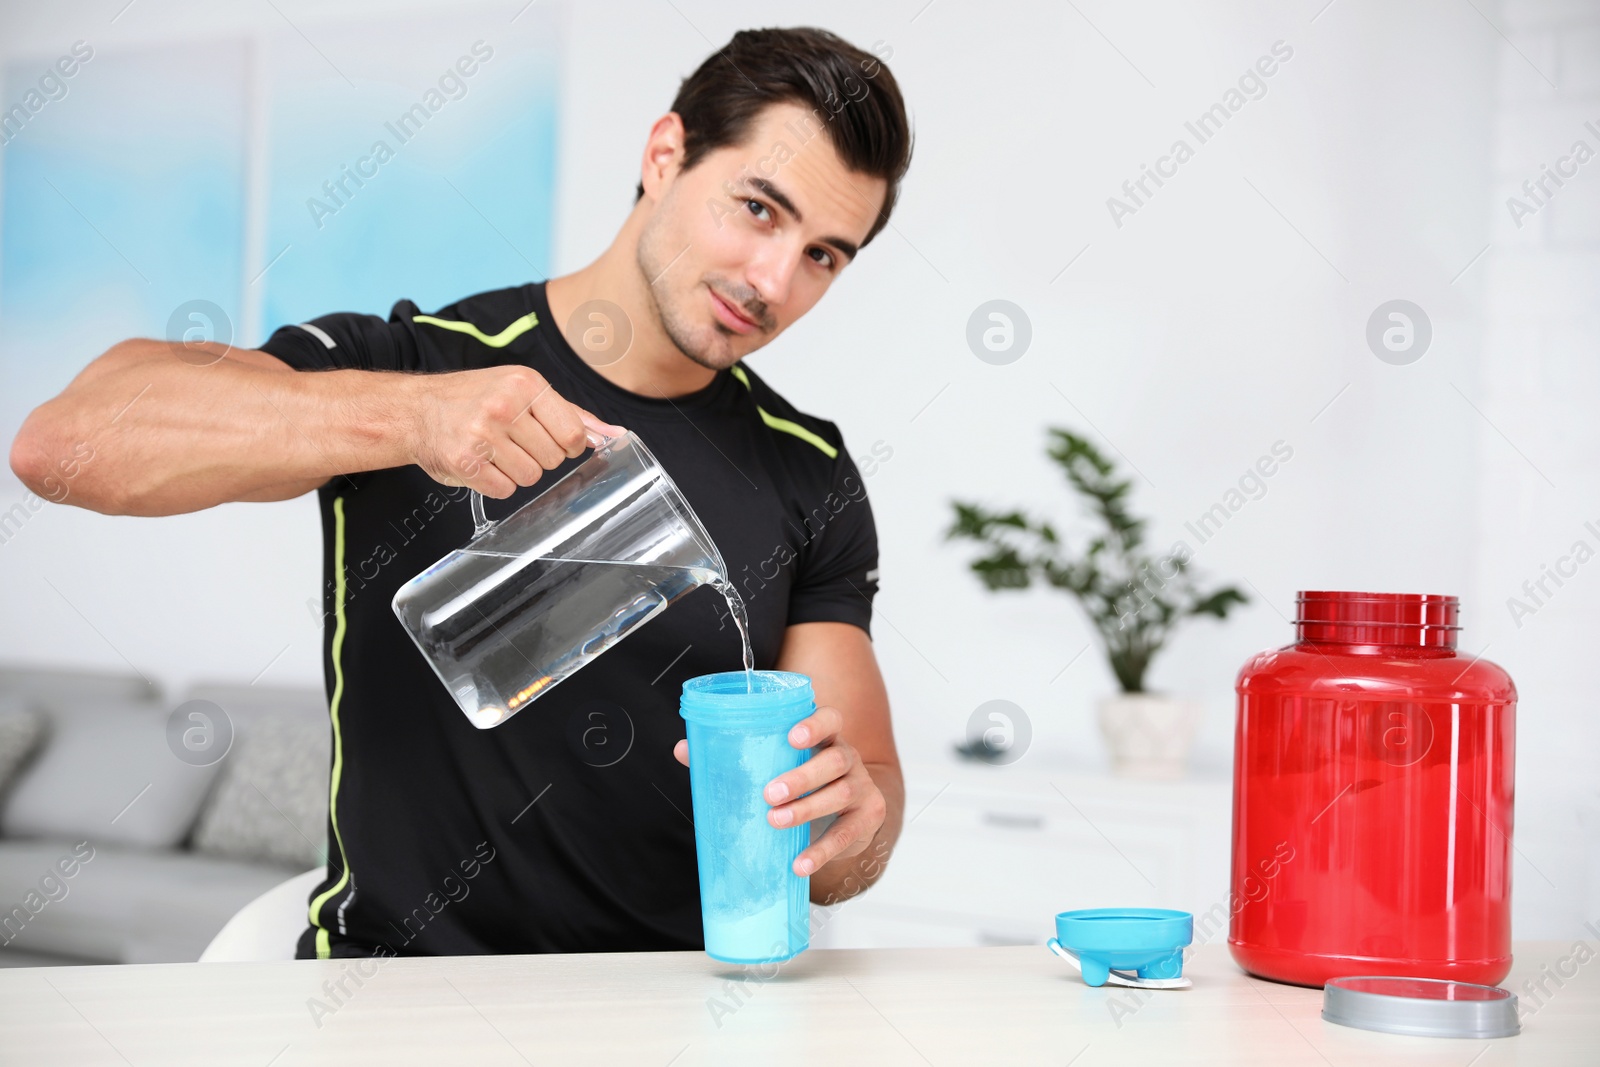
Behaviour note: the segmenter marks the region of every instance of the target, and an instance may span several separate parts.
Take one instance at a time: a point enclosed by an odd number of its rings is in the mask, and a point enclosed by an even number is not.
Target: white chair
[[[199,958],[199,962],[236,962],[290,960],[294,958],[297,940],[308,924],[308,901],[312,890],[326,875],[326,867],[318,867],[290,879],[265,892],[235,913],[213,939]]]

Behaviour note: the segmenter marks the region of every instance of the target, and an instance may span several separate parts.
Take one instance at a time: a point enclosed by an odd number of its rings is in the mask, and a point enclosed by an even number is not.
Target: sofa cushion
[[[243,724],[225,761],[217,784],[202,810],[192,838],[192,847],[199,852],[238,859],[288,864],[302,869],[325,862],[328,797],[327,723],[290,716],[261,716]]]
[[[155,851],[61,840],[0,840],[0,957],[11,951],[62,956],[97,962],[134,963],[195,961],[223,925],[244,905],[295,874],[295,869],[237,862],[180,851]]]
[[[167,745],[167,709],[157,704],[105,700],[86,704],[59,703],[51,709],[51,737],[35,761],[24,771],[7,800],[0,828],[6,837],[86,839],[96,845],[117,843],[154,848],[172,848],[186,837],[219,770],[218,765],[194,766],[179,759]]]
[[[11,695],[0,695],[0,798],[5,795],[21,768],[34,753],[47,733],[48,726],[46,717],[22,699]]]
[[[330,759],[330,729],[325,695],[321,689],[253,686],[197,685],[186,696],[186,700],[206,700],[224,710],[233,726],[234,743],[224,762],[218,782],[202,810],[191,842],[197,851],[231,858],[306,866],[325,863]]]

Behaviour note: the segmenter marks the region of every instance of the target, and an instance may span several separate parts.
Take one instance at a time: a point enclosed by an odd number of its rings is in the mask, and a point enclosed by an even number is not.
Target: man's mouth
[[[729,301],[723,298],[714,290],[707,289],[711,295],[713,310],[721,322],[729,329],[741,334],[748,334],[760,328],[760,324],[741,311]]]

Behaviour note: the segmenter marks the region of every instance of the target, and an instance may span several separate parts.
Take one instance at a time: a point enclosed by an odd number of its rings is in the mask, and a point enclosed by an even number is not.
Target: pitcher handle
[[[492,520],[487,519],[482,494],[473,490],[470,499],[471,513],[474,525],[473,537],[475,538],[483,534],[495,524]]]
[[[473,538],[478,537],[495,525],[495,520],[489,520],[486,515],[483,496],[480,492],[473,490],[470,499],[471,514],[474,525]],[[589,430],[587,434],[589,446],[596,451],[618,440],[621,435],[613,436],[607,435],[595,430]]]

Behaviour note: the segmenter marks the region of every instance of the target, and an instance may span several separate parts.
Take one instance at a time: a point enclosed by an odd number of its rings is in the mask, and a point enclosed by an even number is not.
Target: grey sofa
[[[136,675],[0,666],[0,724],[8,724],[13,749],[37,726],[37,736],[23,759],[0,762],[0,965],[193,961],[236,910],[275,885],[324,861],[329,745],[326,705],[321,690],[219,684],[192,687],[181,699],[165,700],[152,684]]]

